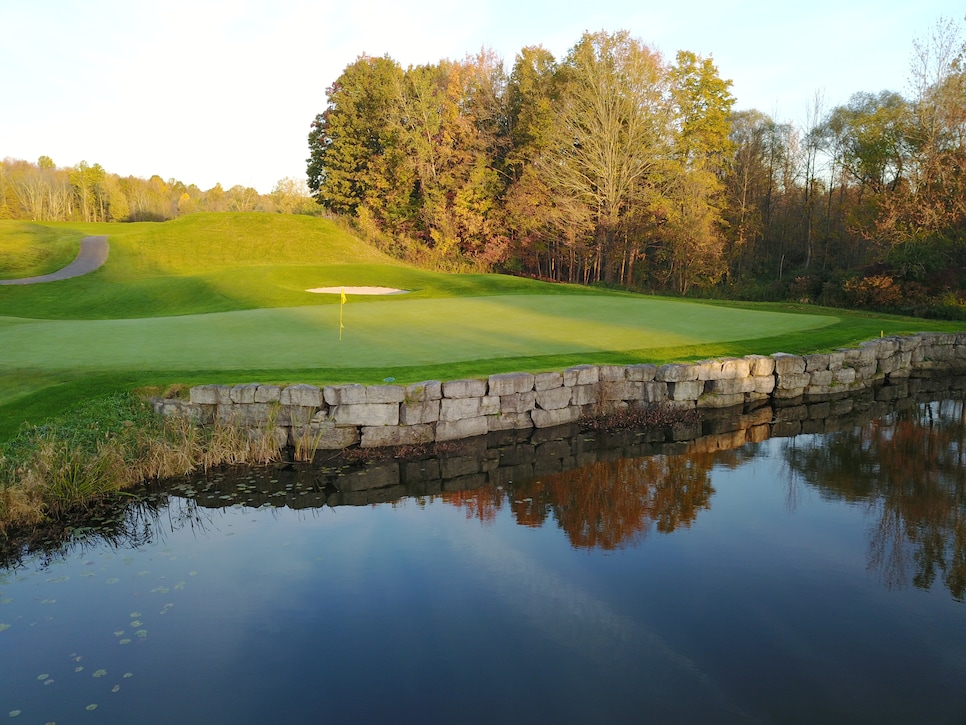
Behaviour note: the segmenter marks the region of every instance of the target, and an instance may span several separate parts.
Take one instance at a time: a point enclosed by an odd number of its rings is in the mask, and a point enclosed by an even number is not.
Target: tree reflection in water
[[[862,426],[822,436],[801,436],[785,440],[781,451],[792,475],[832,498],[865,503],[876,517],[870,532],[868,569],[879,573],[888,587],[904,587],[910,580],[915,587],[927,589],[939,578],[956,600],[963,601],[966,590],[966,412],[963,401],[949,400],[920,404]]]
[[[540,528],[551,518],[563,529],[574,548],[619,549],[637,544],[654,528],[663,533],[690,526],[702,509],[709,509],[714,490],[711,479],[711,467],[736,460],[739,456],[736,451],[712,451],[703,446],[692,446],[692,450],[682,455],[657,455],[645,458],[599,461],[574,470],[547,475],[515,485],[511,491],[489,488],[441,494],[443,499],[451,504],[465,508],[469,517],[485,521],[492,520],[507,501],[517,524]]]

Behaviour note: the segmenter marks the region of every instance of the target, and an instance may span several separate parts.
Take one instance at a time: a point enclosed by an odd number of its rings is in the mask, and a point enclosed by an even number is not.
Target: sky
[[[943,17],[964,25],[965,6],[961,0],[821,0],[795,4],[765,0],[710,1],[594,0],[578,3],[561,0],[497,0],[493,1],[393,0],[162,0],[0,0],[0,157],[33,161],[46,154],[61,168],[85,161],[122,176],[173,178],[204,189],[242,185],[268,194],[281,178],[305,178],[309,124],[326,106],[326,89],[358,55],[389,56],[405,67],[470,56],[485,48],[495,51],[509,71],[519,50],[539,44],[561,59],[586,31],[626,31],[672,60],[679,49],[714,59],[721,77],[732,80],[737,109],[758,108],[778,121],[804,124],[818,97],[825,111],[847,102],[852,93],[891,90],[907,95],[914,40],[926,40]]]

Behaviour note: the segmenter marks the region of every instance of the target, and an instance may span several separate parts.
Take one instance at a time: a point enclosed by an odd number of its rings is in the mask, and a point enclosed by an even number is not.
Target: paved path
[[[94,271],[103,265],[108,258],[109,248],[107,236],[92,236],[82,239],[78,255],[70,264],[55,272],[49,274],[27,278],[0,280],[0,285],[21,285],[57,281],[84,275]]]

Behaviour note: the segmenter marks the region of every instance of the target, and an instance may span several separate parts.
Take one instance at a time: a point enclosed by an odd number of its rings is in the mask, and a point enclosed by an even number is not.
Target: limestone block
[[[921,345],[922,339],[919,335],[911,335],[898,338],[897,340],[900,352],[911,352],[916,349]]]
[[[488,376],[488,394],[491,396],[496,396],[500,397],[529,392],[533,390],[534,382],[534,375],[527,373],[507,373]]]
[[[530,410],[517,412],[508,412],[504,410],[498,415],[487,416],[488,432],[511,430],[521,430],[533,427],[533,421],[530,414]]]
[[[560,372],[547,372],[534,375],[534,390],[539,391],[557,388],[563,386],[563,374]]]
[[[481,411],[482,397],[473,397],[469,398],[443,398],[440,402],[439,421],[454,421],[458,420],[478,417],[485,414]]]
[[[337,427],[332,420],[319,423],[314,423],[307,426],[297,426],[290,429],[291,433],[288,444],[294,446],[298,438],[309,447],[319,450],[338,450],[360,443],[360,433],[358,428],[353,426],[345,427]]]
[[[832,372],[833,378],[833,384],[848,386],[854,385],[856,378],[856,370],[853,368],[844,367]]]
[[[877,373],[887,375],[893,372],[899,368],[899,360],[897,355],[890,356],[878,359],[877,369]]]
[[[386,446],[416,445],[433,442],[435,435],[434,425],[429,424],[417,424],[415,425],[383,426],[362,426],[361,431],[361,437],[360,446],[364,448]]]
[[[809,386],[814,386],[827,387],[831,385],[834,379],[834,373],[826,368],[822,369],[817,369],[810,373],[808,373],[810,380]]]
[[[806,367],[805,359],[800,356],[783,353],[776,353],[772,355],[775,365],[775,373],[780,376],[790,374],[804,374]]]
[[[298,384],[285,387],[281,392],[280,397],[280,402],[284,405],[289,405],[303,407],[312,407],[317,408],[321,406],[323,399],[322,392],[318,387],[305,384]]]
[[[702,394],[698,399],[696,404],[698,408],[725,408],[743,404],[745,397],[743,393],[729,394],[721,394],[712,392]]]
[[[789,372],[776,375],[776,390],[787,390],[799,388],[803,388],[809,385],[811,381],[811,376],[803,371],[798,373]],[[802,365],[804,367],[804,360],[800,358]]]
[[[283,404],[276,409],[276,421],[281,425],[308,425],[318,414],[320,408],[308,406],[286,405]]]
[[[634,382],[649,382],[654,380],[657,370],[657,366],[653,364],[636,364],[634,365],[629,365],[625,367],[625,375],[627,381]]]
[[[275,385],[258,385],[254,395],[254,403],[265,403],[280,402],[281,386]]]
[[[420,424],[433,423],[439,421],[440,405],[440,399],[417,402],[404,403],[399,406],[399,419],[400,425],[416,425]]]
[[[580,407],[572,405],[565,407],[553,409],[545,409],[537,408],[530,412],[534,426],[537,428],[548,428],[564,424],[575,422],[580,416]]]
[[[874,346],[867,345],[858,347],[857,350],[858,356],[856,362],[859,365],[866,365],[875,363],[877,358],[877,351]]]
[[[697,371],[694,365],[675,363],[670,363],[661,366],[656,370],[655,381],[673,383],[697,380]]]
[[[653,381],[644,383],[644,393],[642,401],[646,403],[661,403],[669,399],[668,383],[664,382]]]
[[[880,339],[864,343],[861,345],[867,345],[874,348],[876,352],[876,357],[880,359],[891,356],[899,350],[899,346],[897,338],[891,337],[880,338]]]
[[[440,421],[436,427],[436,440],[441,441],[458,440],[487,434],[488,426],[488,420],[486,416],[480,416],[472,418],[463,418],[458,420],[446,421]]]
[[[626,381],[608,383],[603,386],[602,396],[604,400],[632,401],[637,402],[644,400],[644,382]]]
[[[729,395],[742,394],[755,391],[755,378],[749,377],[743,377],[741,378],[717,379],[709,380],[706,385],[707,392],[719,395]]]
[[[342,384],[344,385],[326,386],[323,389],[323,398],[326,404],[334,406],[339,405],[357,405],[367,403],[366,392],[365,386],[358,384]]]
[[[208,405],[227,404],[231,402],[229,389],[227,387],[218,385],[204,385],[192,387],[189,392],[189,402],[197,404]]]
[[[458,399],[467,398],[482,398],[487,392],[487,382],[483,380],[471,379],[465,380],[447,381],[442,383],[442,392],[444,398]]]
[[[774,375],[769,374],[764,376],[757,376],[752,379],[754,386],[753,392],[757,394],[771,394],[775,387],[777,381]]]
[[[592,405],[598,403],[598,386],[594,384],[587,384],[585,385],[577,385],[572,388],[572,405]]]
[[[391,385],[381,385],[377,386],[367,386],[366,391],[366,402],[372,404],[401,403],[405,400],[405,389],[403,386]]]
[[[521,392],[500,396],[499,410],[502,414],[513,413],[524,413],[535,408],[536,393],[532,390],[526,392]]]
[[[586,365],[580,365],[565,369],[563,372],[563,385],[569,387],[580,385],[585,385],[596,384],[600,379],[600,371],[598,366]]]
[[[805,372],[811,373],[818,371],[827,371],[829,368],[829,354],[813,354],[805,356],[805,364],[806,362]]]
[[[481,398],[480,407],[480,415],[490,416],[500,414],[501,410],[501,401],[499,396],[485,396]]]
[[[744,358],[725,358],[720,361],[720,379],[741,379],[748,378],[751,374],[751,365],[750,361]]]
[[[599,368],[599,382],[615,382],[625,380],[626,375],[624,366],[616,365],[601,365]]]
[[[829,360],[828,369],[832,371],[837,371],[843,367],[845,355],[841,351],[837,351],[828,354]]]
[[[769,376],[773,375],[775,366],[774,359],[769,356],[759,355],[750,355],[745,358],[749,364],[749,375],[755,377]]]
[[[405,400],[409,402],[420,402],[438,400],[442,398],[442,385],[441,381],[432,380],[412,384],[405,387]]]
[[[342,404],[333,406],[330,410],[330,414],[336,425],[383,426],[394,426],[399,424],[399,414],[400,406],[396,404]]]
[[[278,417],[274,415],[273,406],[268,403],[235,404],[235,420],[237,424],[247,427],[259,427],[268,423],[270,419]]]
[[[694,368],[695,374],[697,380],[705,381],[718,378],[721,374],[721,363],[717,360],[708,360],[689,364]]]
[[[876,359],[868,363],[860,363],[854,368],[856,376],[856,382],[861,383],[866,383],[870,381],[875,377],[878,365]]]
[[[777,387],[773,390],[772,397],[776,400],[794,400],[803,396],[805,388],[804,387],[790,388],[786,389]]]
[[[239,404],[250,404],[255,402],[254,396],[259,384],[239,384],[230,388],[229,395],[231,402]]]
[[[538,390],[535,395],[535,402],[537,407],[544,410],[553,410],[565,408],[571,404],[573,389],[570,387],[560,387],[543,390]]]
[[[671,400],[678,401],[684,401],[686,400],[695,401],[701,396],[704,391],[704,382],[696,380],[689,380],[687,381],[673,382],[668,384],[668,391]]]

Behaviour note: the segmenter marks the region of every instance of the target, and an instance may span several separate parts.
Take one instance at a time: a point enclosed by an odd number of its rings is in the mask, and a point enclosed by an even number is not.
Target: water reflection
[[[958,601],[963,601],[966,586],[966,408],[962,401],[948,400],[902,408],[868,424],[819,437],[803,436],[785,441],[781,452],[791,472],[829,497],[866,504],[875,518],[869,532],[868,569],[877,572],[888,587],[912,585],[928,590],[938,578]]]
[[[442,493],[443,500],[466,509],[467,515],[484,521],[491,520],[506,500],[517,523],[524,526],[539,527],[552,520],[563,529],[573,547],[612,550],[639,543],[653,527],[664,533],[691,525],[700,510],[709,508],[713,490],[710,474],[715,455],[706,451],[697,454],[600,461],[570,471],[552,474],[515,485],[511,492],[488,487],[466,492]]]
[[[442,455],[359,463],[336,456],[309,466],[286,466],[218,472],[140,490],[133,500],[99,510],[91,520],[32,534],[30,539],[4,542],[2,566],[15,566],[26,553],[41,552],[50,559],[90,546],[139,547],[186,526],[204,532],[210,514],[227,507],[284,507],[297,510],[369,505],[405,499],[445,502],[465,510],[466,516],[486,524],[506,509],[521,527],[559,526],[575,549],[615,550],[638,545],[654,531],[664,534],[690,526],[713,505],[715,469],[738,469],[757,456],[781,456],[788,475],[789,500],[793,505],[796,486],[818,490],[825,497],[867,506],[874,522],[869,528],[868,567],[889,586],[931,587],[938,581],[960,602],[966,591],[966,514],[964,450],[966,415],[960,395],[932,401],[911,397],[893,401],[872,390],[867,396],[775,409],[769,407],[729,413],[659,429],[597,433],[567,427],[551,430],[507,432],[455,446]]]

